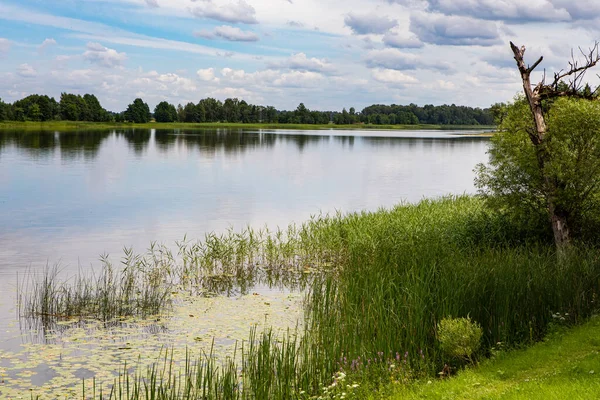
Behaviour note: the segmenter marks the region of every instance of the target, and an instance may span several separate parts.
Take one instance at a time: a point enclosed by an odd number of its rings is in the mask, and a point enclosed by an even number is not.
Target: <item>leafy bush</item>
[[[439,322],[437,327],[438,333],[438,337],[441,347],[445,354],[452,357],[472,361],[471,357],[480,347],[483,332],[479,324],[470,320],[470,316],[466,318],[447,318],[443,319]]]

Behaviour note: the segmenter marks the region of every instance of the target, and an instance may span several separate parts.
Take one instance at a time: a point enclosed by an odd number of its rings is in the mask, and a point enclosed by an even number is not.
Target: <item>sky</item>
[[[600,0],[184,0],[0,0],[0,99],[12,102],[33,93],[47,94],[58,99],[61,92],[95,94],[106,109],[120,112],[139,96],[153,108],[160,100],[181,105],[208,97],[220,99],[235,97],[254,104],[271,105],[279,109],[295,109],[301,101],[310,109],[331,110],[354,107],[358,110],[372,104],[454,104],[485,108],[496,102],[509,101],[520,91],[521,83],[508,41],[527,46],[526,59],[531,65],[541,56],[545,56],[534,81],[567,67],[573,52],[577,57],[579,47],[587,50],[600,36]]]

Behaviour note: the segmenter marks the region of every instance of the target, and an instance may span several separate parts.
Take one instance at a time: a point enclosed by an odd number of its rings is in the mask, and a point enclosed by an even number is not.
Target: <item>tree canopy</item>
[[[156,106],[154,113],[154,117],[157,122],[165,123],[174,122],[178,121],[178,116],[177,109],[172,105],[165,101],[163,101]]]
[[[132,104],[130,104],[124,114],[124,117],[126,121],[137,123],[148,123],[151,119],[151,115],[149,105],[140,98],[136,98]]]
[[[426,105],[422,107],[412,104],[407,106],[395,105],[372,105],[359,112],[354,107],[344,108],[340,111],[332,110],[323,111],[311,110],[302,102],[293,110],[278,110],[272,106],[255,105],[238,98],[229,98],[224,101],[209,97],[198,101],[176,106],[164,101],[160,102],[154,110],[154,116],[157,122],[213,123],[217,122],[236,123],[322,124],[334,123],[342,125],[346,124],[407,125],[425,124],[448,125],[494,125],[493,110],[449,105],[436,106]],[[74,121],[108,122],[112,121],[142,123],[151,121],[150,107],[139,97],[122,112],[112,113],[105,110],[95,95],[90,94],[80,95],[62,92],[59,102],[45,95],[31,95],[12,104],[5,104],[2,118],[6,120],[27,121],[69,120]]]
[[[498,133],[491,138],[489,165],[479,165],[476,186],[494,208],[510,214],[522,222],[538,223],[548,218],[548,202],[551,195],[555,207],[562,210],[575,238],[586,235],[586,225],[591,226],[600,211],[600,101],[572,98],[559,98],[550,105],[546,115],[547,133],[544,150],[549,156],[542,170],[528,133],[535,128],[526,98],[520,96],[511,104],[506,105],[506,112]],[[548,190],[547,180],[553,181],[553,191]]]

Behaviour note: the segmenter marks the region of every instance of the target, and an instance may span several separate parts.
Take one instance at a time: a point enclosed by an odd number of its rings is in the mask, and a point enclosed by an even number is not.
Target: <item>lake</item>
[[[328,130],[306,131],[265,130],[141,130],[137,129],[75,132],[0,132],[0,373],[4,351],[15,357],[21,351],[31,351],[30,335],[19,327],[16,308],[17,276],[58,264],[66,275],[91,269],[102,255],[109,254],[117,263],[126,247],[142,253],[155,241],[170,247],[183,238],[202,239],[206,233],[235,229],[286,226],[292,222],[300,222],[320,213],[350,212],[390,207],[402,201],[416,202],[423,198],[475,192],[473,167],[486,160],[489,138],[465,131],[390,131]],[[32,386],[54,379],[53,373],[45,373],[46,364],[35,363],[30,367],[42,370],[26,377]],[[280,295],[267,291],[261,294],[274,298],[265,303],[276,302]],[[292,301],[286,293],[284,301]]]

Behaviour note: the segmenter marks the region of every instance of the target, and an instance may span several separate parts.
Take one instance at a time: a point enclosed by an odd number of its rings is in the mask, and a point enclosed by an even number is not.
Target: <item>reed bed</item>
[[[184,370],[161,370],[161,380],[156,379],[159,364],[149,371],[115,382],[111,399],[294,399],[354,397],[358,398],[391,381],[406,381],[418,376],[433,376],[448,362],[436,340],[436,326],[442,318],[468,316],[484,328],[483,348],[474,358],[483,357],[495,346],[518,346],[539,340],[556,319],[576,324],[597,311],[600,292],[600,251],[581,243],[559,257],[543,224],[526,226],[487,209],[480,198],[463,196],[398,206],[391,210],[314,218],[299,227],[292,226],[286,231],[229,233],[223,236],[209,235],[203,243],[180,245],[179,257],[159,252],[151,264],[168,266],[171,281],[190,288],[204,287],[213,292],[239,285],[250,287],[258,276],[266,277],[269,282],[291,284],[309,275],[303,328],[283,335],[252,331],[247,341],[240,345],[242,362],[231,357],[225,362],[215,363],[206,358],[186,362]],[[126,391],[134,387],[135,396]]]

